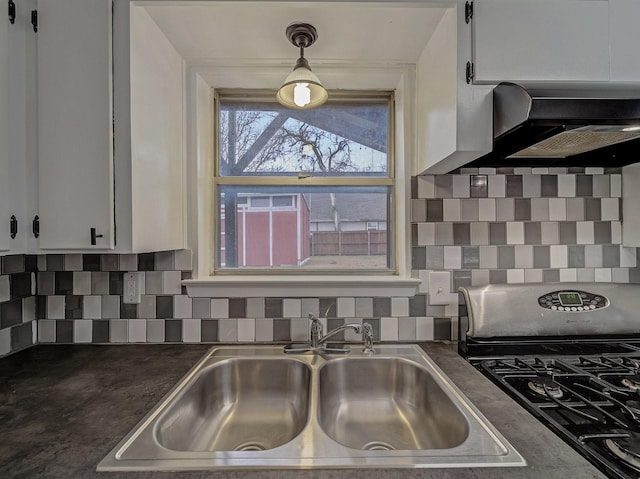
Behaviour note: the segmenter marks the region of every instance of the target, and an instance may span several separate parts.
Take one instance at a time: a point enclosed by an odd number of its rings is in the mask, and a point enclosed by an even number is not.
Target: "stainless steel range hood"
[[[531,91],[513,83],[501,83],[493,90],[493,127],[494,135],[493,152],[473,162],[472,166],[590,166],[617,167],[640,162],[640,89],[636,95],[622,92],[564,91]]]

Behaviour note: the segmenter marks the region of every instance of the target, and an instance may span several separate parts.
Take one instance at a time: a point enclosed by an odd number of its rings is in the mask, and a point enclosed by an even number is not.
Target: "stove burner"
[[[529,389],[533,392],[542,397],[549,397],[558,399],[562,398],[564,394],[562,390],[558,384],[552,379],[547,377],[538,376],[527,383]]]
[[[640,446],[638,440],[640,439],[638,434],[628,431],[619,431],[621,435],[627,436],[626,437],[610,438],[604,440],[603,444],[608,451],[627,465],[636,471],[640,471]]]
[[[634,377],[628,377],[624,378],[621,380],[621,384],[635,391],[639,391],[640,389],[640,377],[636,376],[632,376]]]

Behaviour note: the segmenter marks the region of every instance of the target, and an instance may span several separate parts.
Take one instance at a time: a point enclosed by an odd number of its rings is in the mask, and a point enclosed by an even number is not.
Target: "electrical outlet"
[[[450,291],[450,273],[441,271],[439,272],[430,272],[428,280],[429,282],[428,290],[429,298],[429,304],[434,305],[445,305],[450,304],[455,296]]]
[[[144,272],[130,272],[124,274],[123,281],[123,303],[132,304],[139,304],[141,301],[141,296],[144,289]]]

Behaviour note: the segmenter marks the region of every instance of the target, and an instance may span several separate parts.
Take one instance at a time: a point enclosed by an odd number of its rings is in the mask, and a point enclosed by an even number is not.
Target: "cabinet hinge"
[[[15,239],[17,235],[18,231],[18,223],[17,219],[15,215],[10,216],[10,235],[11,239]]]
[[[468,1],[466,2],[465,3],[465,21],[468,25],[473,17],[474,9],[474,3],[469,1]]]
[[[473,63],[469,61],[466,64],[466,84],[470,84],[474,78],[474,63]]]
[[[13,24],[15,23],[16,13],[16,8],[15,4],[13,0],[8,0],[8,14],[10,23]]]
[[[33,29],[34,33],[38,31],[38,11],[36,10],[32,10],[31,13],[31,22]]]
[[[32,223],[32,231],[35,238],[39,238],[40,234],[40,226],[39,217],[40,216],[36,215],[33,220]]]

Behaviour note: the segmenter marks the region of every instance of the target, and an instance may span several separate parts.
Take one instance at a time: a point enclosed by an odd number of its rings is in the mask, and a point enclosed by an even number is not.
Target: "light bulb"
[[[308,83],[297,83],[294,89],[294,102],[298,107],[303,107],[310,103],[311,99],[311,91],[308,86]]]

